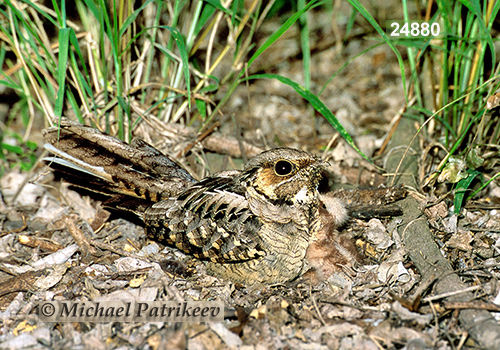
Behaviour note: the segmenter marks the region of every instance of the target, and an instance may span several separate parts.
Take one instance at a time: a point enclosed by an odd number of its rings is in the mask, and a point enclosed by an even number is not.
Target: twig
[[[461,350],[466,341],[468,337],[468,333],[467,331],[463,331],[461,337],[461,338],[458,345],[456,349],[459,350]]]
[[[479,285],[475,285],[477,286],[473,286],[465,288],[460,290],[444,293],[438,295],[432,296],[427,297],[422,299],[423,302],[428,302],[444,298],[473,291],[480,289],[483,286]]]
[[[35,248],[39,247],[43,250],[53,252],[55,252],[63,248],[59,243],[55,242],[51,242],[37,238],[37,237],[25,235],[19,235],[18,238],[19,242],[23,245],[27,246],[31,248]]]
[[[467,302],[445,302],[443,306],[447,309],[453,309],[457,310],[470,309],[478,309],[492,311],[496,312],[500,312],[500,306],[496,305],[492,303],[479,301],[471,301]]]
[[[336,300],[328,300],[322,299],[318,302],[326,303],[334,305],[338,305],[345,306],[356,309],[360,311],[379,311],[381,310],[375,307],[365,307],[353,305],[348,303]]]
[[[180,152],[177,154],[176,158],[180,158],[187,154],[191,149],[195,145],[200,142],[204,140],[207,137],[218,127],[220,123],[218,121],[215,123],[204,132],[201,134],[192,142]]]
[[[93,246],[103,250],[111,251],[111,252],[122,256],[134,258],[149,262],[149,259],[145,258],[144,256],[140,256],[140,255],[128,252],[120,248],[115,247],[109,244],[93,240],[91,240],[90,243]]]
[[[78,220],[78,216],[74,214],[65,216],[62,220],[80,248],[83,253],[89,253],[93,255],[99,255],[96,249],[90,245],[91,243],[82,230],[76,224]]]
[[[369,335],[369,337],[376,345],[380,350],[384,350],[385,349],[379,342],[379,340],[383,342],[385,342],[385,339],[373,335]]]
[[[323,326],[326,326],[326,323],[321,314],[315,299],[313,295],[312,296],[311,286],[310,284],[310,296],[314,307],[317,313],[318,317],[321,322]]]

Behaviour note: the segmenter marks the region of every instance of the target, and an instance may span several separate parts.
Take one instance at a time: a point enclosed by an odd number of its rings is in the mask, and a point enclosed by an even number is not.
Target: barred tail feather
[[[153,203],[176,195],[196,180],[176,162],[142,140],[136,138],[129,144],[95,129],[70,121],[62,119],[60,127],[52,127],[43,131],[44,136],[47,143],[44,147],[54,155],[44,159],[50,166],[71,175],[65,178],[76,186],[110,196],[119,195],[114,201],[121,196],[138,199],[147,203]]]

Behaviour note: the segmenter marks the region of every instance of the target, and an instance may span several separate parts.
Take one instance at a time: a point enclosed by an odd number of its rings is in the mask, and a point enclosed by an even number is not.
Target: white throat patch
[[[301,203],[307,202],[308,198],[307,193],[307,187],[305,186],[296,194],[295,199],[296,202]]]

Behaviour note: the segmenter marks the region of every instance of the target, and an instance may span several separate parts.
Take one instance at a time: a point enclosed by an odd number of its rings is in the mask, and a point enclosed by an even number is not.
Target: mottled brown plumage
[[[303,273],[307,265],[304,259],[306,250],[319,228],[320,223],[318,219],[319,195],[316,189],[324,163],[315,157],[303,151],[282,148],[264,152],[248,162],[243,171],[214,175],[195,184],[175,198],[160,202],[147,209],[144,215],[148,235],[202,259],[207,259],[211,261],[208,267],[212,273],[244,284],[263,283],[283,283],[291,280]]]
[[[128,144],[89,127],[63,120],[60,131],[56,127],[44,131],[48,150],[60,157],[46,159],[53,167],[62,166],[74,176],[80,171],[85,171],[85,182],[69,177],[76,185],[113,196],[108,204],[137,213],[144,221],[148,237],[209,262],[208,269],[213,275],[248,285],[264,283],[269,284],[288,282],[303,274],[313,265],[317,270],[324,254],[317,251],[326,246],[337,250],[332,254],[326,254],[332,266],[337,266],[334,256],[339,253],[339,264],[355,259],[356,255],[336,244],[341,242],[334,239],[335,229],[347,216],[340,199],[321,198],[317,189],[325,163],[320,159],[304,151],[286,148],[278,148],[264,152],[247,162],[243,170],[215,174],[198,182],[174,161],[143,141],[135,140]]]

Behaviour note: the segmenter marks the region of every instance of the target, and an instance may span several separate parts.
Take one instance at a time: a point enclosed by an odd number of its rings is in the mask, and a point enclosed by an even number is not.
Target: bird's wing
[[[144,215],[144,220],[146,224],[146,233],[150,238],[164,242],[198,258],[218,262],[239,262],[254,259],[265,255],[265,248],[259,234],[262,224],[258,218],[249,208],[248,203],[240,188],[235,183],[235,177],[228,177],[214,176],[205,179],[189,188],[177,197],[157,203],[147,210]]]

